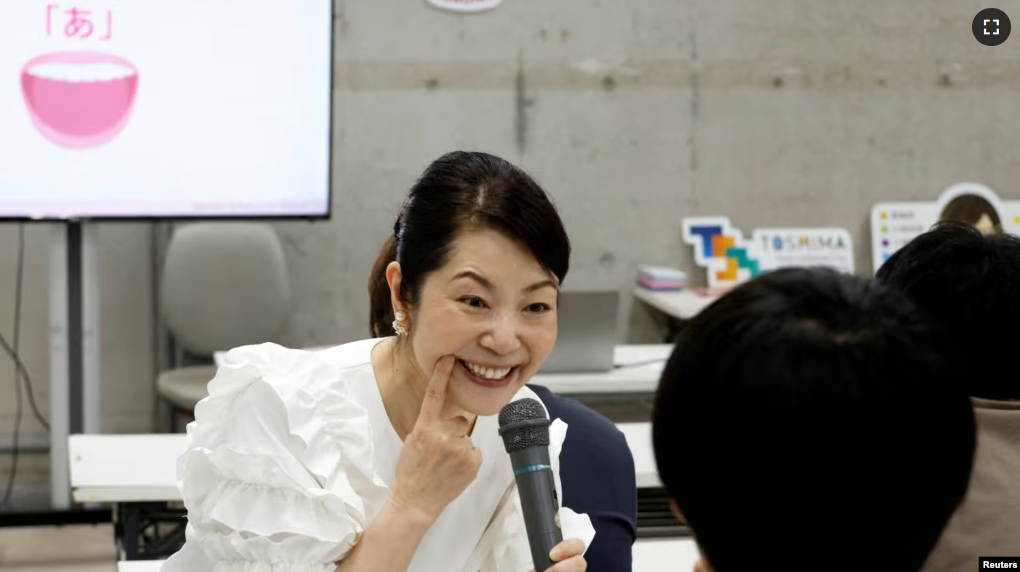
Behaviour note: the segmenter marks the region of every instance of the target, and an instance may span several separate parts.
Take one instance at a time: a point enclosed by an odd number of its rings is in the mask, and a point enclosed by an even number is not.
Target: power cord
[[[24,365],[20,358],[16,348],[11,346],[1,333],[0,335],[0,346],[14,362],[17,371],[24,380],[27,391],[26,393],[33,416],[46,432],[50,432],[50,427],[49,423],[41,413],[35,401],[33,386],[27,369]],[[20,388],[18,394],[20,396]]]
[[[21,378],[25,379],[25,390],[34,416],[48,433],[51,427],[39,410],[36,403],[31,379],[19,355],[21,313],[24,270],[24,223],[18,223],[16,278],[15,291],[15,307],[13,345],[0,333],[0,344],[14,363],[14,381],[16,393],[16,405],[14,429],[12,435],[12,460],[8,480],[0,507],[9,507],[17,472],[20,453],[20,431],[23,412],[23,404]]]

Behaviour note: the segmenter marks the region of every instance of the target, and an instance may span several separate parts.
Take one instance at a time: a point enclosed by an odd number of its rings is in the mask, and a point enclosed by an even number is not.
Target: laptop
[[[571,292],[561,292],[557,311],[558,335],[554,348],[541,367],[539,373],[605,372],[613,369],[621,294],[617,291],[601,291]]]

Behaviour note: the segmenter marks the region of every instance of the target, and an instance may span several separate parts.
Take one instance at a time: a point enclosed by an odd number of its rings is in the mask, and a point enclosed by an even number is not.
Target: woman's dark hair
[[[695,316],[681,332],[657,390],[653,416],[653,445],[661,481],[682,511],[709,565],[718,572],[733,572],[761,568],[763,555],[791,554],[782,566],[791,571],[827,570],[853,572],[878,568],[892,572],[919,571],[968,487],[975,444],[975,428],[971,404],[959,380],[960,365],[943,339],[901,294],[869,280],[818,268],[776,270],[735,288]]]
[[[569,267],[570,245],[562,221],[546,192],[523,170],[500,158],[486,153],[458,151],[444,155],[428,166],[411,189],[394,227],[396,261],[400,263],[402,274],[400,298],[414,310],[427,276],[448,262],[454,242],[461,234],[475,229],[496,228],[508,234],[533,254],[541,266],[563,281]]]
[[[968,369],[964,378],[971,396],[996,400],[1020,400],[1020,380],[1013,371],[1012,352],[1016,350],[1015,337],[1006,333],[1020,318],[1020,238],[1010,234],[984,235],[969,225],[959,222],[943,222],[912,240],[893,254],[879,269],[876,275],[878,281],[902,292],[943,329],[968,360]]]
[[[964,223],[973,226],[979,222],[983,215],[987,215],[992,223],[996,233],[1002,232],[1002,225],[1001,220],[993,205],[986,198],[973,194],[965,194],[954,198],[947,204],[940,217],[940,221],[948,221]]]
[[[392,325],[394,318],[389,287],[386,275],[386,269],[390,262],[396,260],[396,250],[394,237],[390,235],[385,242],[373,265],[368,283],[370,306],[370,330],[372,337],[386,337],[395,335]]]

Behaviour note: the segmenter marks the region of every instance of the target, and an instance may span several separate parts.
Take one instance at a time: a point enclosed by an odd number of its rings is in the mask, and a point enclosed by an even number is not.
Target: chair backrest
[[[239,346],[271,341],[280,333],[289,316],[291,297],[287,268],[280,240],[271,226],[264,223],[194,223],[175,229],[166,254],[161,285],[161,309],[167,326],[181,345],[192,353],[205,355]]]

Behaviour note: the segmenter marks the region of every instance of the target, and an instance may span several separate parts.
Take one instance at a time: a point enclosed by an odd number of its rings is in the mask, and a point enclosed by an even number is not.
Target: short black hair
[[[1020,399],[1020,380],[1013,371],[1012,352],[1017,351],[1016,335],[1007,334],[1020,320],[1020,238],[1008,234],[984,235],[966,224],[946,222],[915,238],[892,255],[877,271],[877,280],[904,293],[931,319],[941,326],[968,361],[964,381],[973,397],[1000,400]]]
[[[681,332],[658,387],[653,416],[653,446],[662,483],[687,520],[707,561],[716,572],[742,572],[761,568],[781,555],[783,570],[885,571],[912,572],[920,569],[968,487],[975,445],[974,417],[967,394],[957,383],[956,362],[944,352],[945,342],[903,296],[871,281],[825,268],[775,270],[737,287],[698,314]]]
[[[548,194],[523,170],[503,159],[487,153],[458,151],[444,155],[429,165],[411,189],[394,227],[396,258],[402,270],[401,298],[413,311],[427,276],[443,266],[449,259],[454,241],[464,232],[484,228],[495,228],[505,232],[531,252],[541,266],[556,276],[561,285],[567,273],[571,248],[563,223]]]

